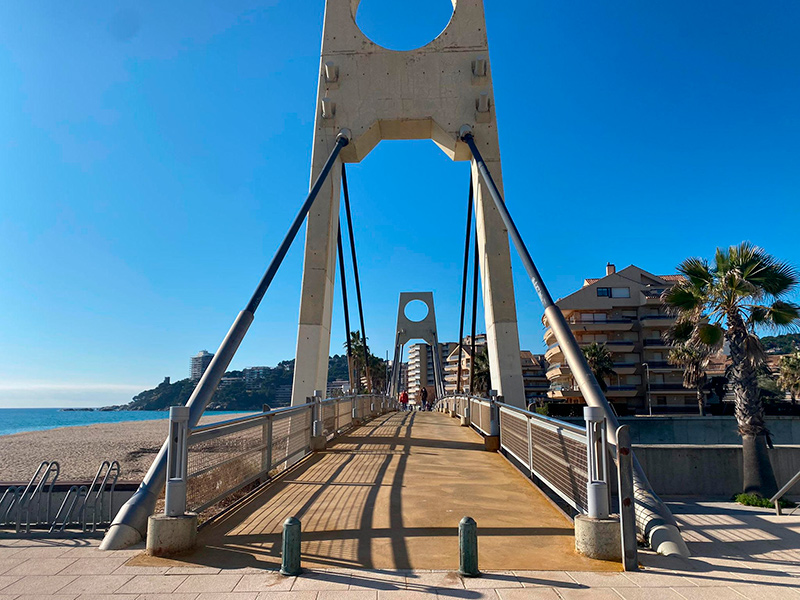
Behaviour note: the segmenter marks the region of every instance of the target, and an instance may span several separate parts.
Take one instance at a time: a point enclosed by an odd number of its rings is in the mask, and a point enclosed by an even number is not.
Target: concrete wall
[[[644,444],[737,445],[742,442],[737,432],[736,418],[732,416],[713,416],[705,417],[681,416],[641,416],[637,417],[620,417],[620,424],[630,426],[632,444]],[[777,445],[800,445],[800,417],[789,417],[775,416],[767,418],[767,425],[772,434],[773,442]],[[563,420],[583,424],[583,420],[578,418],[566,418]]]
[[[741,491],[743,483],[741,445],[698,445],[661,444],[657,445],[634,445],[634,451],[656,493],[666,496],[692,496],[708,498],[728,498]],[[769,452],[779,487],[790,479],[800,470],[800,446],[778,446]],[[800,498],[800,482],[789,491],[789,497]]]

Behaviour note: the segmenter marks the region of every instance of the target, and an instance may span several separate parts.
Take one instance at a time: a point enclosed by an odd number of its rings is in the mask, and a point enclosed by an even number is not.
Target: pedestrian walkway
[[[485,451],[482,437],[456,420],[436,411],[385,414],[335,441],[326,451],[316,454],[274,484],[264,488],[234,510],[202,530],[198,540],[199,550],[181,562],[218,567],[274,567],[280,563],[280,544],[283,520],[292,515],[301,519],[303,530],[302,559],[306,565],[320,568],[411,569],[455,569],[458,565],[458,523],[464,515],[478,521],[480,566],[485,569],[620,571],[619,563],[592,560],[575,553],[572,523],[558,508],[498,453]],[[149,564],[160,564],[158,559],[147,559]]]
[[[114,552],[98,552],[99,537],[71,539],[16,539],[0,535],[0,600],[274,600],[582,600],[800,600],[800,515],[776,517],[766,509],[753,509],[727,503],[670,502],[671,507],[688,538],[693,559],[670,559],[641,551],[642,570],[634,573],[587,572],[574,570],[534,571],[503,569],[475,579],[463,579],[451,571],[362,569],[309,569],[300,577],[281,577],[275,569],[255,568],[224,569],[217,567],[185,565],[135,566],[142,547]]]

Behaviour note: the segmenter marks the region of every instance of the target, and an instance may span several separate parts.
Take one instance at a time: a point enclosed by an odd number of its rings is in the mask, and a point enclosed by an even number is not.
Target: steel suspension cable
[[[471,350],[470,373],[470,394],[474,396],[474,381],[476,358],[476,345],[475,341],[476,333],[477,302],[478,294],[479,266],[478,241],[477,236],[477,222],[474,231],[474,244],[472,306],[471,337]]]
[[[347,292],[347,288],[344,259],[343,247],[341,233],[341,224],[339,223],[337,230],[337,237],[338,259],[340,267],[341,290],[343,302],[344,319],[346,331],[346,346],[348,370],[348,379],[352,390],[353,387],[352,374],[352,348],[350,336],[350,330],[349,307]]]
[[[372,391],[372,382],[369,363],[369,354],[364,321],[363,308],[359,275],[357,261],[349,197],[349,190],[347,182],[345,165],[342,163],[342,183],[344,194],[344,199],[352,261],[357,298],[357,302],[360,322],[362,340],[364,351],[365,368],[368,392]]]
[[[461,303],[460,316],[459,341],[458,340],[459,347],[457,373],[456,393],[462,393],[462,360],[463,350],[464,324],[468,271],[468,267],[470,247],[470,241],[472,225],[473,195],[473,183],[471,173],[470,178],[467,213],[464,256],[462,279]]]

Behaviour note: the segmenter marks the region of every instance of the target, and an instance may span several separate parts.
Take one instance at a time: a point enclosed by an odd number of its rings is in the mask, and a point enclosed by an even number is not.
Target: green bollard
[[[475,520],[465,515],[459,523],[459,552],[460,558],[459,575],[466,577],[477,577],[481,576],[478,566],[477,525]]]
[[[282,562],[280,570],[281,574],[287,576],[296,576],[302,574],[301,561],[301,521],[295,517],[288,517],[283,525],[282,556]]]

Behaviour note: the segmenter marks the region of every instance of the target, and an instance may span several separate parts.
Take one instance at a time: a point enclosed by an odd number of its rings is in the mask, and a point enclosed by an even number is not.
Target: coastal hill
[[[275,409],[286,403],[276,400],[276,393],[280,387],[293,384],[294,360],[280,362],[274,367],[265,367],[262,376],[249,382],[242,380],[242,371],[230,371],[225,374],[224,384],[219,387],[208,406],[208,410],[221,410],[242,411],[261,410],[264,403]],[[170,406],[185,405],[198,383],[188,378],[172,383],[166,381],[152,389],[144,391],[134,397],[131,403],[120,408],[127,410],[167,410]],[[346,355],[333,355],[329,360],[328,381],[347,379],[348,375]]]

